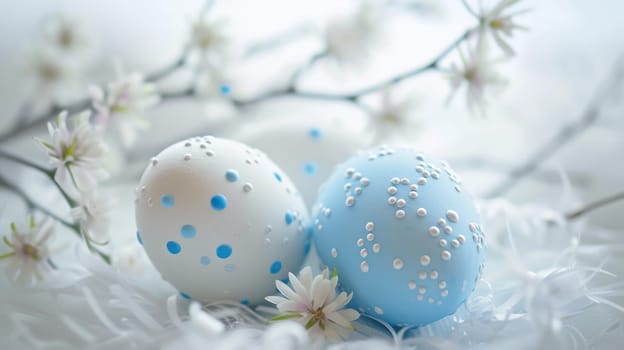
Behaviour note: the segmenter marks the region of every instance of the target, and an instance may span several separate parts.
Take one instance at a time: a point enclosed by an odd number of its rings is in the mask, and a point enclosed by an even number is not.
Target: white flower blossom
[[[343,18],[330,21],[327,26],[325,32],[326,49],[329,55],[333,57],[339,62],[360,61],[368,55],[370,50],[371,44],[379,34],[382,21],[382,14],[383,10],[381,6],[375,5],[370,1],[363,1],[355,16],[345,19]]]
[[[144,250],[140,245],[133,243],[115,249],[113,254],[111,263],[114,268],[122,273],[132,276],[138,277],[143,275],[149,265],[149,262]]]
[[[77,59],[87,53],[90,47],[91,38],[87,34],[82,24],[78,19],[65,14],[58,14],[45,19],[42,26],[43,31],[42,35],[46,45],[47,46],[67,58],[72,57]]]
[[[89,122],[90,112],[86,111],[73,117],[73,128],[69,129],[66,122],[67,112],[63,112],[58,115],[55,123],[48,123],[48,128],[51,139],[49,142],[41,139],[36,139],[48,153],[52,165],[55,169],[54,180],[69,194],[75,193],[74,189],[81,191],[88,191],[95,187],[98,180],[105,179],[108,175],[102,167],[106,153],[106,148],[100,136]]]
[[[226,34],[224,20],[218,20],[208,21],[204,15],[203,15],[192,24],[191,33],[191,47],[197,49],[200,56],[200,65],[220,65],[225,62],[230,55],[230,51],[232,48],[230,44],[230,40]]]
[[[472,15],[478,19],[479,23],[479,41],[484,40],[484,37],[489,33],[500,48],[508,55],[513,55],[514,51],[511,46],[507,43],[503,37],[511,38],[514,30],[518,29],[523,30],[527,30],[527,28],[514,22],[513,17],[530,11],[525,9],[509,13],[504,13],[511,7],[523,0],[502,0],[495,6],[488,10],[484,8],[479,0],[479,9],[477,12],[469,6],[466,0],[462,0],[466,8]]]
[[[466,87],[466,99],[468,107],[471,111],[476,108],[479,112],[484,113],[486,103],[485,98],[485,91],[487,86],[501,86],[506,82],[493,68],[497,62],[493,60],[487,60],[485,56],[485,49],[481,47],[474,50],[468,50],[467,57],[460,48],[458,49],[461,65],[451,64],[449,80],[451,84],[451,92],[448,98],[448,102],[464,84]]]
[[[11,232],[10,238],[5,235],[2,239],[4,243],[11,251],[4,254],[0,254],[0,260],[7,260],[6,272],[8,277],[19,285],[29,285],[34,282],[42,280],[44,273],[50,271],[51,267],[49,260],[50,252],[48,241],[53,233],[53,224],[45,219],[38,223],[35,222],[33,216],[29,216],[27,224],[23,227],[19,227],[14,223],[10,224]]]
[[[90,86],[89,89],[92,100],[93,106],[97,113],[96,117],[97,123],[106,128],[109,122],[114,124],[119,132],[122,142],[126,147],[132,145],[136,139],[137,130],[147,128],[150,124],[144,116],[145,110],[155,105],[160,101],[160,97],[154,84],[144,82],[143,76],[137,73],[135,73],[108,84],[106,91],[97,86]]]
[[[381,104],[379,109],[372,112],[371,121],[374,124],[370,129],[375,131],[375,143],[382,143],[390,137],[397,136],[404,136],[409,133],[413,132],[417,124],[413,117],[413,112],[417,102],[413,96],[397,97],[397,93],[393,93],[392,88],[388,87],[381,92]]]
[[[283,282],[276,280],[276,288],[286,297],[276,296],[267,296],[266,300],[276,305],[282,315],[274,317],[273,320],[284,320],[288,319],[296,321],[304,325],[312,335],[322,335],[329,341],[336,342],[347,338],[354,328],[351,322],[359,318],[359,313],[352,309],[342,309],[350,302],[353,293],[347,295],[344,291],[337,295],[336,288],[339,279],[335,274],[331,279],[327,268],[320,274],[313,277],[310,267],[305,267],[300,273],[298,278],[293,274],[289,272],[289,280],[292,288]]]
[[[89,241],[99,244],[106,244],[109,239],[110,217],[110,212],[113,206],[112,198],[108,195],[93,191],[82,193],[76,207],[72,208],[70,212],[71,217],[79,223],[82,232]]]
[[[39,47],[28,51],[25,56],[23,62],[23,67],[27,83],[33,91],[34,107],[37,110],[47,108],[49,104],[63,104],[74,100],[80,95],[80,73],[76,66],[69,61],[63,59],[49,50]]]

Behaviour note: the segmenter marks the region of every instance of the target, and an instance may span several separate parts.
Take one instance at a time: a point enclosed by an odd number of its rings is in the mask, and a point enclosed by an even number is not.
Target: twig
[[[579,135],[585,131],[596,122],[600,115],[602,106],[620,86],[624,80],[624,57],[617,60],[614,66],[609,72],[606,79],[599,87],[595,96],[590,102],[585,110],[577,120],[561,128],[557,134],[534,152],[532,156],[525,162],[511,171],[505,180],[500,183],[484,196],[489,198],[501,196],[514,186],[521,180],[536,170],[543,161],[547,159]]]
[[[145,81],[150,82],[154,82],[164,78],[168,76],[173,73],[186,64],[190,50],[190,46],[186,46],[177,59],[168,65],[145,76]]]
[[[616,202],[624,199],[624,192],[620,192],[609,196],[604,198],[599,199],[593,202],[588,203],[583,207],[572,212],[566,214],[566,218],[569,220],[573,220],[578,218],[590,212],[605,206]]]

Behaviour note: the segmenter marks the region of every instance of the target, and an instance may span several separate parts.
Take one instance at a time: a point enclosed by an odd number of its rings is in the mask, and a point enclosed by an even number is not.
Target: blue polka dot
[[[276,172],[274,172],[274,176],[278,182],[282,182],[282,178],[280,174]]]
[[[316,163],[311,161],[304,163],[304,171],[306,175],[312,176],[316,174],[318,169],[318,167]]]
[[[282,267],[282,263],[280,261],[277,261],[273,262],[270,268],[271,275],[272,274],[276,274],[280,272]]]
[[[227,205],[227,201],[226,197],[220,194],[216,195],[211,198],[211,205],[214,210],[219,211],[225,209]]]
[[[222,95],[228,95],[231,91],[231,87],[225,83],[222,83],[220,86],[220,91]]]
[[[170,253],[175,255],[176,254],[180,253],[181,249],[181,247],[179,243],[174,241],[168,241],[166,245],[167,249]]]
[[[310,137],[314,139],[318,139],[321,138],[322,135],[320,130],[317,128],[311,128],[308,133]]]
[[[230,169],[226,171],[225,175],[226,179],[230,182],[235,182],[239,179],[239,175],[237,171],[233,169]]]
[[[201,256],[200,259],[200,264],[205,265],[209,265],[211,263],[211,259],[207,256]]]
[[[139,231],[137,231],[136,234],[137,241],[142,245],[143,245],[143,243],[141,235]]]
[[[192,298],[187,294],[183,292],[179,292],[179,295],[183,298],[189,300]]]
[[[219,258],[224,259],[225,259],[231,256],[232,252],[232,248],[231,246],[226,244],[221,244],[223,245],[218,246],[216,250],[216,253]]]
[[[240,303],[244,305],[249,305],[249,300],[245,299],[242,299]]]
[[[196,230],[194,226],[192,225],[187,225],[189,224],[182,226],[181,231],[181,235],[185,238],[191,238],[195,237],[196,233]]]
[[[294,220],[294,217],[292,213],[288,212],[286,212],[285,215],[285,223],[288,225],[292,224]]]
[[[174,206],[175,200],[173,195],[169,194],[163,194],[161,198],[161,205],[166,208],[170,208]]]

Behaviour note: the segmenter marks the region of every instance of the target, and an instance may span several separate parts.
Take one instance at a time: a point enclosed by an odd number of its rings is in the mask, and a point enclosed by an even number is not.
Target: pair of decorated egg
[[[339,272],[341,287],[354,295],[350,306],[396,325],[423,325],[453,313],[472,291],[484,264],[484,237],[476,207],[464,190],[458,177],[446,163],[436,161],[407,148],[381,148],[354,156],[338,166],[320,189],[313,216],[309,219],[303,198],[285,172],[260,151],[234,141],[207,136],[192,138],[170,146],[151,160],[136,190],[137,237],[163,278],[179,289],[181,296],[207,302],[226,299],[248,304],[260,303],[265,296],[273,294],[276,280],[286,279],[289,272],[298,272],[312,240],[322,261]]]

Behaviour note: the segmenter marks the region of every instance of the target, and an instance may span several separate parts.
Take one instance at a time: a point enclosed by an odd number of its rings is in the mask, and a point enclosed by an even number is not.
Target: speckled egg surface
[[[351,305],[362,312],[381,318],[394,325],[424,325],[454,313],[472,291],[483,267],[484,257],[484,236],[479,215],[471,197],[466,193],[459,178],[445,162],[439,162],[411,149],[382,147],[356,156],[341,164],[323,186],[314,209],[313,239],[320,258],[331,268],[337,268],[343,289],[354,293]]]
[[[286,174],[260,151],[230,140],[207,136],[188,139],[168,147],[150,161],[137,188],[136,210],[137,238],[143,245],[150,259],[164,278],[180,290],[180,296],[204,301],[231,300],[254,304],[275,291],[275,280],[286,278],[289,271],[298,271],[307,247],[304,226],[307,220],[307,212],[302,199]]]

